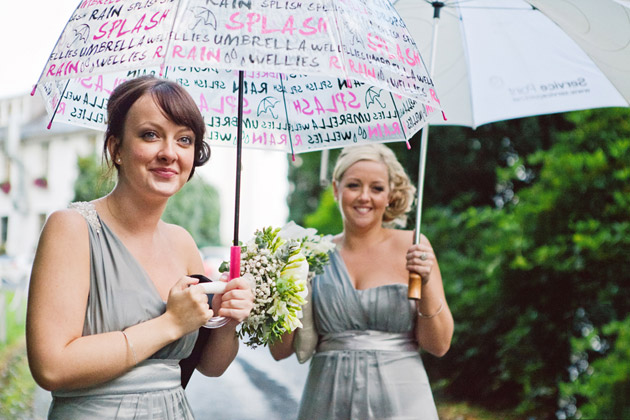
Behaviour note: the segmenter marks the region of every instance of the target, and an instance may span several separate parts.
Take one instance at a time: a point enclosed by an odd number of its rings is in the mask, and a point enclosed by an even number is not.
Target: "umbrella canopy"
[[[492,122],[530,116],[601,107],[628,106],[630,101],[630,2],[626,0],[473,0],[461,1],[397,0],[394,5],[409,28],[423,56],[428,59],[429,72],[439,93],[445,119],[433,119],[432,124],[476,127]],[[419,242],[429,126],[425,125],[421,135],[415,241]]]
[[[630,102],[630,2],[622,0],[479,0],[432,2],[424,0],[397,0],[394,5],[409,28],[422,54],[434,68],[432,74],[447,121],[432,120],[432,124],[476,127],[492,122],[530,116],[601,107],[628,106]]]
[[[104,6],[98,1],[83,0],[68,22],[45,67],[37,85],[54,120],[100,129],[105,127],[107,97],[114,87],[129,78],[149,73],[175,80],[189,90],[204,115],[208,128],[207,140],[212,145],[236,145],[236,128],[241,126],[243,146],[285,151],[296,153],[365,142],[403,141],[409,138],[424,125],[431,110],[439,108],[436,92],[421,57],[400,17],[388,1],[364,0],[285,2],[236,1],[213,5],[204,0],[163,1],[146,3],[127,0]],[[244,77],[242,101],[238,99],[240,70]],[[243,116],[237,116],[241,104]]]
[[[81,0],[62,33],[42,72],[37,87],[44,97],[47,109],[55,120],[100,129],[105,127],[107,99],[112,90],[126,79],[150,73],[174,80],[189,90],[205,117],[208,142],[212,145],[236,145],[237,151],[235,220],[230,274],[232,278],[239,274],[238,224],[240,208],[240,160],[242,146],[299,152],[374,142],[404,141],[412,137],[440,107],[433,83],[406,25],[388,0],[315,0],[307,3],[246,0],[216,3],[205,0],[158,0],[144,3],[133,0],[121,0],[113,3],[96,0]]]

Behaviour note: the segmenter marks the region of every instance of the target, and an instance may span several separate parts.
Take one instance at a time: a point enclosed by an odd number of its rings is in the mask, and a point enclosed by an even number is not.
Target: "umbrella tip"
[[[408,150],[412,149],[411,148],[411,145],[409,141],[407,139],[406,141],[406,145]]]
[[[446,121],[447,121],[447,118],[443,110],[440,112],[442,112],[443,120]]]
[[[47,129],[50,130],[52,125],[52,121],[50,121],[47,126]]]
[[[37,84],[34,84],[32,90],[30,94],[30,96],[34,96],[37,86]]]

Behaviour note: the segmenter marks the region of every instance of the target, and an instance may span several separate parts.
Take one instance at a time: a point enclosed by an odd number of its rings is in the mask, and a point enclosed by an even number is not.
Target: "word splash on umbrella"
[[[105,127],[107,99],[114,88],[127,79],[146,74],[152,74],[174,80],[186,88],[196,101],[207,123],[207,141],[213,145],[233,145],[236,141],[235,128],[242,123],[244,147],[300,152],[367,142],[405,141],[417,132],[440,107],[436,92],[415,44],[393,6],[386,0],[348,0],[300,2],[258,1],[228,1],[215,5],[203,0],[116,1],[103,6],[102,1],[84,0],[77,7],[49,58],[38,85],[55,120],[100,129]],[[245,72],[242,121],[237,118],[239,70]]]

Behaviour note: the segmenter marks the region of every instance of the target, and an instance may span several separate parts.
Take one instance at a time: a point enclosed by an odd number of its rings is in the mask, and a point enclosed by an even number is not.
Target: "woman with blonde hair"
[[[421,349],[439,357],[448,352],[453,334],[454,322],[446,301],[440,272],[435,254],[428,239],[422,235],[420,244],[413,244],[413,231],[394,229],[391,225],[403,223],[413,200],[415,189],[392,151],[384,145],[375,144],[345,148],[337,160],[333,174],[333,190],[343,218],[343,231],[334,237],[336,246],[323,273],[313,278],[311,295],[315,351],[313,355],[299,413],[299,419],[438,419],[428,379],[419,353]],[[275,360],[286,358],[295,352],[302,363],[312,355],[308,337],[309,323],[306,313],[304,329],[286,336],[270,348]],[[417,302],[408,299],[408,279],[410,271],[419,274],[424,283],[422,300]]]

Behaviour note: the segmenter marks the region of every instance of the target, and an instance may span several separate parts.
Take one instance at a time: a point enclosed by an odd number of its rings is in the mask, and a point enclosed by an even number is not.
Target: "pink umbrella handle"
[[[235,278],[240,277],[240,270],[241,250],[241,246],[232,246],[230,252],[230,267],[229,276],[231,280]]]

